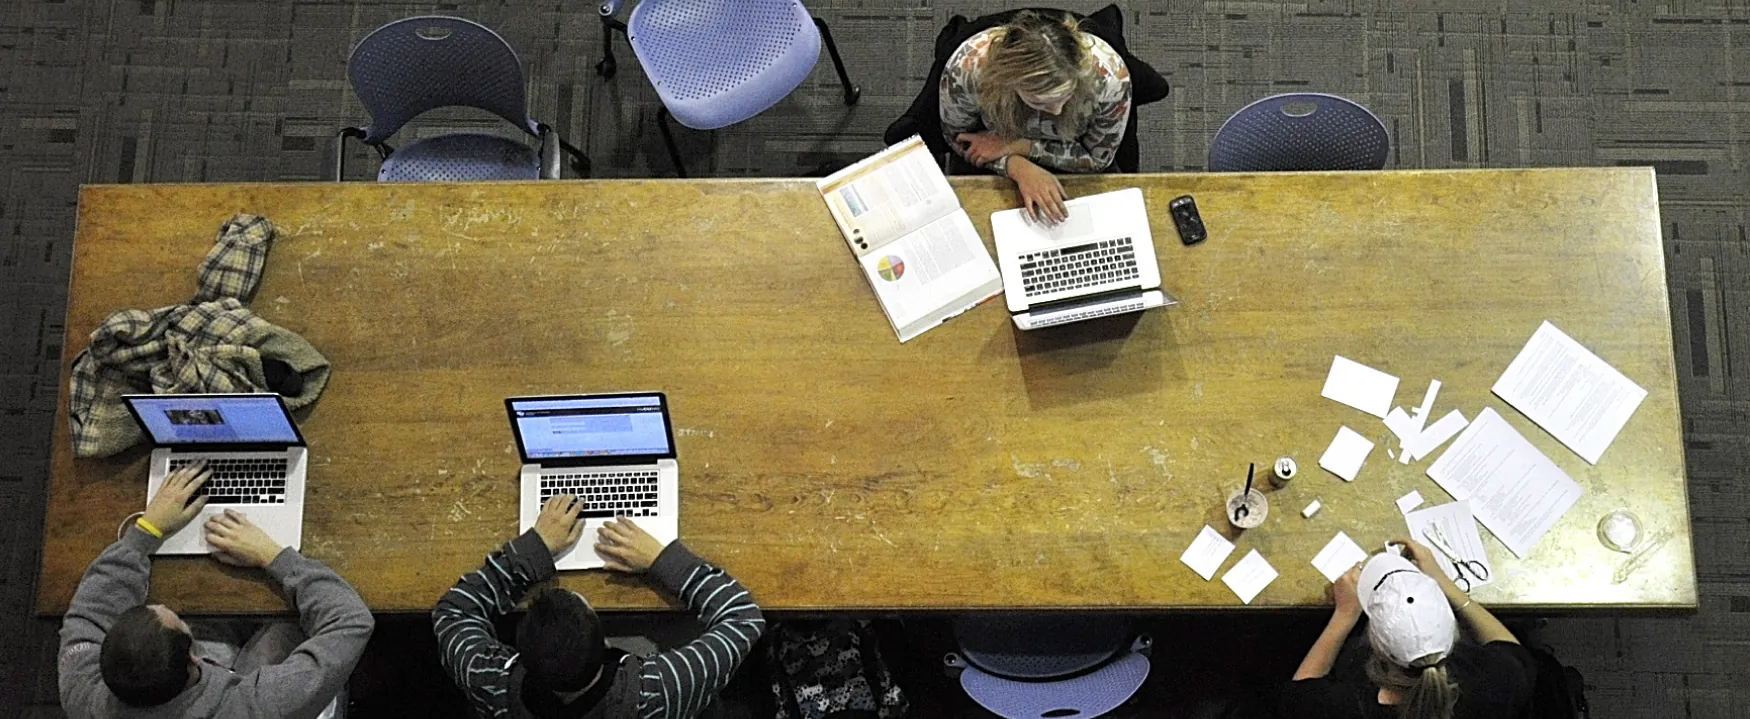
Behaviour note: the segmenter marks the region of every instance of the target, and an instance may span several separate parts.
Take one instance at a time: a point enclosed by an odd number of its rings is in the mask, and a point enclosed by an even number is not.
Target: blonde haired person
[[[1402,537],[1392,541],[1403,547],[1409,558],[1392,551],[1377,554],[1341,577],[1331,588],[1336,606],[1329,624],[1304,659],[1281,697],[1282,717],[1381,719],[1518,719],[1528,712],[1536,677],[1535,660],[1512,633],[1481,605],[1474,602],[1441,570],[1427,547]],[[1354,654],[1369,647],[1343,648],[1345,640],[1365,613],[1371,651],[1364,659]],[[1459,623],[1463,623],[1474,641],[1459,641]]]
[[[975,34],[961,44],[945,64],[939,87],[941,129],[945,139],[965,161],[1011,178],[1018,187],[1024,207],[1036,218],[1054,223],[1066,218],[1065,193],[1053,172],[1100,173],[1112,166],[1128,124],[1132,98],[1130,74],[1118,52],[1109,43],[1082,29],[1074,15],[1028,10],[1017,13],[1008,23]]]

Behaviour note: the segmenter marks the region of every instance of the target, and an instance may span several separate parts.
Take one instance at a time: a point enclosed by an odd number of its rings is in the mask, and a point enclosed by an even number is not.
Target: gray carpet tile
[[[1231,111],[1260,96],[1295,90],[1333,92],[1357,99],[1381,115],[1395,140],[1390,166],[1402,168],[1651,165],[1658,169],[1702,599],[1697,615],[1669,618],[1553,619],[1545,638],[1587,674],[1597,717],[1750,717],[1750,433],[1750,9],[1740,0],[1441,2],[1432,0],[1158,1],[1124,3],[1131,48],[1174,83],[1169,99],[1141,110],[1142,166],[1147,170],[1201,170],[1211,136]],[[532,112],[588,151],[601,177],[665,176],[673,172],[655,129],[657,100],[623,37],[615,39],[621,72],[609,82],[593,75],[602,40],[591,2],[576,0],[409,2],[366,0],[17,0],[0,4],[0,343],[0,510],[15,520],[0,527],[0,633],[31,638],[0,651],[7,676],[30,676],[29,691],[0,691],[0,715],[52,703],[52,625],[28,619],[32,598],[77,186],[85,182],[296,181],[327,177],[331,136],[338,127],[368,121],[344,80],[347,50],[371,29],[401,16],[433,12],[463,15],[493,26],[517,48],[528,69]],[[863,100],[845,108],[827,58],[791,97],[753,120],[717,132],[676,131],[694,176],[813,175],[878,149],[881,130],[911,102],[928,68],[934,32],[953,14],[975,15],[1004,5],[966,0],[820,0],[809,7],[831,24]],[[444,112],[414,123],[403,139],[459,130],[505,131],[480,113]],[[367,179],[376,167],[369,151],[354,147],[348,174]],[[1063,6],[1090,12],[1104,3],[1077,1]]]

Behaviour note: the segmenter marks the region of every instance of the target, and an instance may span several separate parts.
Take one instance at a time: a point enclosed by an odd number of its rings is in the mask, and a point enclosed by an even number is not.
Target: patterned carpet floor
[[[1175,87],[1168,100],[1141,110],[1142,169],[1200,171],[1212,133],[1232,111],[1261,96],[1299,89],[1353,97],[1382,116],[1393,137],[1392,168],[1648,165],[1658,168],[1702,608],[1686,616],[1558,618],[1543,637],[1585,673],[1597,717],[1750,717],[1750,331],[1750,6],[1742,0],[1524,0],[1512,3],[1421,0],[1155,1],[1123,3],[1131,49],[1162,72]],[[30,619],[56,386],[77,187],[82,183],[317,180],[326,177],[333,131],[366,120],[344,77],[348,49],[373,28],[400,17],[434,12],[469,17],[497,29],[517,48],[528,70],[533,112],[590,153],[598,176],[665,176],[673,172],[655,129],[658,101],[623,39],[617,39],[621,73],[609,82],[592,73],[602,45],[593,3],[585,0],[280,0],[10,0],[0,4],[0,387],[0,552],[0,633],[0,673],[19,678],[0,690],[0,715],[54,716],[53,623]],[[854,109],[842,105],[828,60],[786,101],[755,119],[714,133],[678,131],[693,176],[815,175],[879,148],[881,130],[908,105],[924,81],[935,31],[953,14],[976,15],[1008,6],[967,0],[814,0],[808,7],[830,24],[863,98]],[[438,113],[402,137],[498,126],[476,113]],[[365,152],[355,152],[348,168],[361,179],[376,168]],[[1105,4],[1077,1],[1061,6],[1086,12]]]

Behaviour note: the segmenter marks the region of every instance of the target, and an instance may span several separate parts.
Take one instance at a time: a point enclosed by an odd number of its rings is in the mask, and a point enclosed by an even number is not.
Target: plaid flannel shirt
[[[267,218],[239,214],[222,225],[214,246],[200,266],[197,292],[189,303],[150,310],[124,310],[111,315],[91,334],[91,345],[75,358],[70,384],[70,422],[75,456],[104,456],[118,452],[141,440],[139,429],[120,398],[131,393],[180,393],[259,392],[268,390],[261,363],[264,355],[284,360],[306,376],[305,392],[285,400],[293,409],[312,403],[326,384],[328,361],[302,338],[264,320],[244,305],[258,289],[275,229]]]

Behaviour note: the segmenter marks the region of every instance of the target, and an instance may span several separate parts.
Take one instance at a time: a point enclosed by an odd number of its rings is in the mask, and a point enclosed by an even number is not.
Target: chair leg
[[[673,137],[670,125],[670,114],[664,106],[659,112],[659,128],[677,174],[679,178],[686,178],[687,174],[678,149]]]
[[[833,62],[843,90],[846,106],[855,106],[860,98],[861,88],[851,82],[828,26],[822,19],[815,17],[814,22],[819,30],[823,41]]]
[[[624,22],[610,16],[601,16],[603,32],[603,43],[604,53],[602,59],[596,64],[595,69],[597,75],[606,79],[612,79],[617,71],[617,61],[613,52],[613,45],[614,33],[617,31],[623,35],[627,34],[627,27]]]

